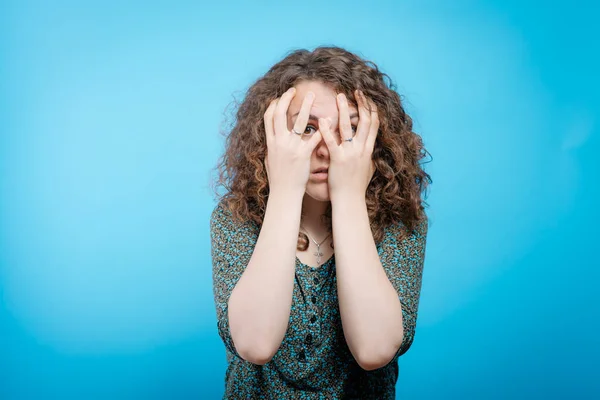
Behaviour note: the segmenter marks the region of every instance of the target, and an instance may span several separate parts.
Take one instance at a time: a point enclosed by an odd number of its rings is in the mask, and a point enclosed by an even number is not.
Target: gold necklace
[[[317,247],[317,252],[313,253],[317,258],[317,262],[318,266],[320,266],[322,262],[322,258],[323,254],[320,249],[320,247],[331,234],[330,232],[320,243],[319,243],[311,237],[303,226],[299,226],[305,231],[304,233],[314,242]]]

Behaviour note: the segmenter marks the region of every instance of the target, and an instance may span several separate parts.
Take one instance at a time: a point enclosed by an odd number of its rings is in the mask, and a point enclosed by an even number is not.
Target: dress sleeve
[[[401,303],[404,335],[403,340],[396,354],[396,358],[407,352],[412,344],[415,333],[422,280],[428,224],[426,217],[417,227],[414,232],[410,233],[401,239],[402,224],[400,223],[389,226],[386,230],[384,238],[379,249],[380,259],[387,276],[398,294]]]
[[[240,223],[234,220],[230,211],[220,202],[212,212],[210,222],[211,251],[212,263],[213,292],[215,301],[218,332],[227,350],[234,355],[239,357],[234,345],[230,332],[228,313],[228,304],[231,293],[241,276],[251,257],[257,237],[254,224],[250,222]]]

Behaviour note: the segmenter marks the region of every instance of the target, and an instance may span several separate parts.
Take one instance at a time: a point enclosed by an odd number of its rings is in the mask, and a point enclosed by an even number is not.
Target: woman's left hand
[[[367,187],[373,176],[375,169],[372,154],[379,128],[379,120],[376,105],[371,101],[367,100],[362,91],[356,90],[355,94],[359,115],[359,122],[355,135],[351,125],[347,100],[345,94],[338,94],[337,99],[339,114],[338,127],[341,139],[339,144],[330,129],[331,125],[328,120],[323,118],[319,119],[319,129],[328,148],[330,156],[330,164],[328,170],[328,181],[330,198],[333,202],[335,198],[344,198],[348,196],[365,196]]]

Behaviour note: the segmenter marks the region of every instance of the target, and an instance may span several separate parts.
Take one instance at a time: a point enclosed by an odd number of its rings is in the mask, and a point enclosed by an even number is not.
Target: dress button
[[[306,359],[305,351],[303,350],[301,350],[299,354],[299,358],[302,362],[303,361]]]
[[[315,296],[312,296],[311,300],[313,304],[315,304],[317,300]]]
[[[306,339],[306,343],[310,345],[312,342],[312,334],[308,333],[306,336],[305,341]]]
[[[317,318],[315,317],[317,316],[313,315],[310,320],[311,323],[315,323]]]
[[[317,286],[319,284],[319,280],[316,276],[314,279],[314,282]]]

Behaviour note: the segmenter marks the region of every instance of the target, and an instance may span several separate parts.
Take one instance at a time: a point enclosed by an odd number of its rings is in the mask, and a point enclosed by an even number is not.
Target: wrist
[[[268,199],[268,204],[282,204],[291,206],[296,205],[301,205],[304,194],[304,190],[302,190],[295,188],[271,188],[269,192]]]
[[[345,204],[366,204],[366,192],[362,193],[357,191],[348,191],[339,190],[335,191],[330,191],[330,199],[332,203],[332,206],[337,203],[338,204],[342,203]]]

